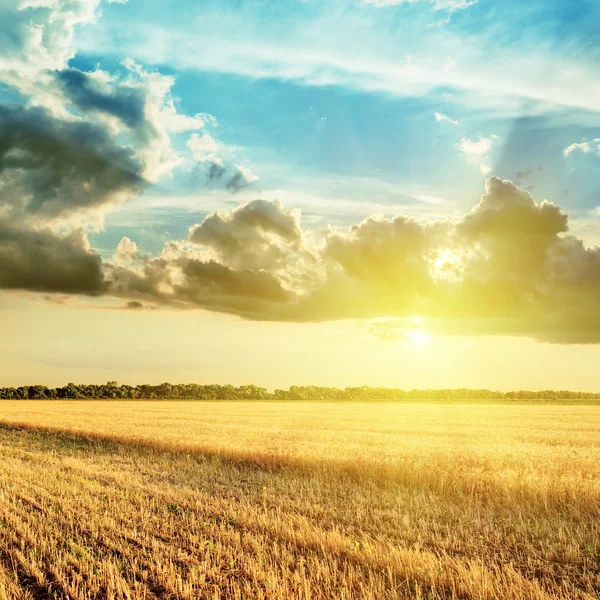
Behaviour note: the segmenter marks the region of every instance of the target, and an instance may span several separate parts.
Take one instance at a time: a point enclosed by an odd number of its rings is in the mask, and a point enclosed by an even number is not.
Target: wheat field
[[[282,402],[4,401],[0,403],[0,599],[192,598],[489,599],[600,599],[600,406],[586,405]]]

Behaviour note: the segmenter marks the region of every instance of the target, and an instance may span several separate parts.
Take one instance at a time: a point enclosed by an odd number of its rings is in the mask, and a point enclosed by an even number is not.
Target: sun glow
[[[429,260],[429,269],[430,275],[435,281],[444,280],[452,282],[458,282],[462,280],[463,272],[466,266],[466,262],[470,256],[467,251],[447,248],[441,248],[435,252]]]
[[[431,341],[431,336],[423,331],[416,331],[411,333],[410,337],[413,344],[421,345],[427,343]]]

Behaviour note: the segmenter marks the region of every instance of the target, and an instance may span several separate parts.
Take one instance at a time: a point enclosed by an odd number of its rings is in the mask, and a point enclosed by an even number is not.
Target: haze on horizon
[[[600,355],[600,78],[599,5],[592,0],[522,2],[518,0],[260,0],[163,3],[158,0],[0,0],[0,306],[3,316],[0,350],[4,385],[118,381],[124,383],[194,382],[251,383],[271,388],[304,385],[600,390],[595,368]]]

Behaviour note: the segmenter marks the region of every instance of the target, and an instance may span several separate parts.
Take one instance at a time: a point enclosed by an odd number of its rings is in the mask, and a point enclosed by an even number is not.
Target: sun
[[[416,331],[411,333],[410,338],[413,344],[417,344],[419,345],[427,343],[431,341],[431,336],[423,331]]]

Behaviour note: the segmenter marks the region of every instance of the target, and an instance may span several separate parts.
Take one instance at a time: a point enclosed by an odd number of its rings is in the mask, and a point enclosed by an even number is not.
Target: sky
[[[378,386],[409,388],[574,389],[600,391],[596,365],[600,357],[600,43],[600,4],[592,0],[371,0],[180,0],[0,0],[0,309],[2,317],[0,385],[129,382],[255,383],[272,389],[291,385]]]

